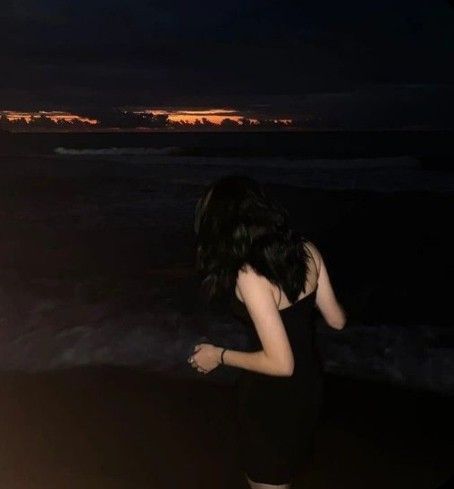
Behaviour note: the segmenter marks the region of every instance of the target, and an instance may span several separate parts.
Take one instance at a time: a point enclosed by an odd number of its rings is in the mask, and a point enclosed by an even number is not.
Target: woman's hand
[[[221,363],[220,358],[220,348],[211,344],[205,343],[200,344],[194,346],[194,352],[188,359],[188,363],[190,363],[193,368],[197,368],[198,372],[208,373],[215,368]]]

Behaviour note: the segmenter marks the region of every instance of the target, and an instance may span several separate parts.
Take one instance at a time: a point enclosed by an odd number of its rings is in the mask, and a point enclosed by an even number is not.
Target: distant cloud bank
[[[274,128],[279,129],[303,127],[304,121],[297,121],[292,119],[270,118],[261,119],[245,117],[237,114],[221,115],[215,111],[200,111],[200,117],[197,110],[191,112],[185,111],[181,113],[177,111],[165,113],[161,111],[139,111],[114,110],[96,112],[81,115],[67,112],[26,112],[0,111],[0,128],[15,132],[32,131],[81,131],[116,130],[201,129],[219,130],[240,129],[265,129]]]

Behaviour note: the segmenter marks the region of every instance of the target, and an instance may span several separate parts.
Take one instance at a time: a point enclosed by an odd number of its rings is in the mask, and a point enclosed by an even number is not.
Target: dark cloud
[[[147,128],[165,128],[168,124],[168,119],[166,115],[141,114],[117,110],[92,112],[88,115],[84,113],[84,119],[57,119],[45,114],[35,115],[29,120],[23,117],[13,120],[9,120],[6,115],[0,116],[0,128],[10,130],[31,130],[35,131],[44,130],[81,130],[117,128],[122,129]],[[96,121],[95,123],[89,121]]]
[[[396,96],[400,93],[405,95],[396,105],[416,115],[418,123],[438,95],[430,93],[431,87],[443,87],[443,93],[452,93],[454,72],[448,68],[454,43],[454,10],[448,1],[418,2],[407,0],[397,3],[390,0],[374,3],[349,0],[344,2],[324,1],[319,2],[239,0],[221,2],[180,0],[171,2],[136,0],[125,2],[117,0],[44,0],[38,3],[32,0],[4,1],[0,15],[0,62],[6,76],[0,77],[0,109],[21,110],[67,110],[76,113],[129,106],[169,106],[216,107],[231,106],[245,111],[252,118],[257,106],[267,105],[265,117],[275,117],[297,107],[320,113],[319,118],[336,120],[339,110],[353,118],[346,123],[361,125],[376,123],[375,116],[368,120],[361,105],[372,103],[371,115],[387,108],[379,123],[402,119],[395,109]],[[335,106],[348,99],[353,108]],[[419,94],[408,86],[420,85]],[[385,85],[390,87],[388,92],[378,88]],[[381,107],[376,100],[385,96]],[[340,98],[336,99],[328,95],[337,93]],[[331,110],[326,101],[334,102]]]
[[[91,121],[77,118],[69,120],[53,118],[49,115],[34,115],[30,118],[22,117],[10,120],[6,115],[0,115],[0,130],[6,130],[15,132],[26,131],[87,131],[109,129],[118,129],[122,130],[135,129],[199,129],[203,130],[232,129],[259,129],[299,127],[302,121],[289,122],[269,119],[253,120],[242,118],[238,121],[227,117],[222,120],[220,124],[216,124],[204,117],[191,122],[169,120],[168,116],[163,114],[140,114],[124,111],[114,110],[112,111],[90,112],[89,117]]]

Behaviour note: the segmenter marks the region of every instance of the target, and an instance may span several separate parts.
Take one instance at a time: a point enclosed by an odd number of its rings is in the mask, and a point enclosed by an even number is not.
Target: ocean
[[[0,242],[0,295],[1,299],[0,370],[45,371],[84,365],[126,365],[185,377],[195,375],[184,362],[195,344],[204,340],[236,349],[247,349],[250,336],[222,305],[206,311],[196,299],[193,222],[195,204],[205,185],[226,174],[245,174],[262,182],[270,193],[289,209],[292,222],[317,245],[324,256],[337,294],[349,314],[349,325],[341,332],[330,329],[319,316],[317,320],[319,343],[327,371],[350,377],[381,379],[401,385],[444,392],[454,392],[454,334],[450,306],[451,296],[450,257],[454,242],[449,233],[454,209],[454,177],[452,133],[385,132],[379,133],[101,133],[27,134],[2,135],[0,155],[0,196],[2,227]],[[224,382],[233,382],[236,372],[225,370],[213,373],[212,378]]]

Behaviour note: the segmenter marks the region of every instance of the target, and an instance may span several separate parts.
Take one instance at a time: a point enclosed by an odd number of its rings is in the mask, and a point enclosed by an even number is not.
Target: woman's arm
[[[258,274],[248,265],[246,271],[240,270],[237,279],[238,289],[255,327],[263,349],[255,352],[248,352],[228,350],[223,354],[224,364],[274,376],[292,376],[294,367],[294,359],[292,349],[273,294],[270,282],[264,277]]]
[[[325,263],[321,254],[317,247],[312,242],[308,242],[308,245],[312,253],[316,256],[318,264],[317,268],[319,271],[317,292],[316,295],[316,305],[328,325],[334,329],[341,330],[345,327],[347,319],[346,312],[343,307],[338,301],[332,286]]]
[[[292,376],[293,370],[283,368],[275,362],[268,358],[263,350],[252,352],[239,351],[227,349],[224,353],[223,360],[224,365],[240,368],[256,372],[274,376]],[[219,359],[224,348],[220,347],[219,350]]]

